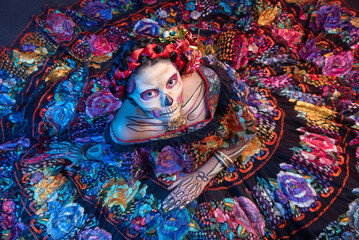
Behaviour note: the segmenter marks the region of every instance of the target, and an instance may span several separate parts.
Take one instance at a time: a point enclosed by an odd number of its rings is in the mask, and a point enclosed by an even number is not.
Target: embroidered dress
[[[85,0],[68,8],[52,9],[34,19],[10,48],[2,48],[0,52],[0,229],[2,239],[355,239],[359,238],[358,112],[359,28],[358,12],[350,9],[342,1],[271,1],[191,0],[175,1],[95,1]],[[152,139],[128,143],[111,136],[111,122],[122,103],[109,92],[109,81],[106,76],[113,56],[120,45],[126,41],[133,26],[145,16],[165,26],[174,26],[180,23],[189,25],[205,58],[204,66],[199,69],[206,84],[210,117],[202,122],[170,132]],[[206,187],[200,196],[183,209],[166,212],[161,209],[162,201],[171,192],[166,189],[175,179],[198,169],[217,148],[233,144],[245,144],[249,140],[249,146],[233,165],[219,173]],[[51,157],[46,153],[52,143],[66,141],[82,145],[89,142],[104,143],[104,161],[81,161],[74,163],[60,157]],[[142,30],[149,31],[157,30],[150,27]],[[221,61],[213,60],[212,53]]]

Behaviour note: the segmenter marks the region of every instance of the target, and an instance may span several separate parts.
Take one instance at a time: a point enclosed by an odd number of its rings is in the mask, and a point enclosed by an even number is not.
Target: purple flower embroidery
[[[140,148],[136,149],[133,155],[134,160],[132,164],[131,171],[131,175],[133,179],[139,179],[142,175],[146,173],[150,173],[152,170],[151,164],[153,160],[151,153],[151,150],[148,148]]]
[[[13,200],[9,199],[4,199],[2,207],[2,211],[7,214],[10,214],[14,212],[15,208],[15,204]]]
[[[330,6],[326,5],[325,5],[320,8],[317,14],[316,23],[319,28],[323,28],[327,31],[337,28],[341,23],[341,11],[339,7],[334,4]]]
[[[295,173],[281,171],[277,176],[277,181],[281,187],[288,200],[293,204],[299,207],[303,208],[308,207],[315,202],[315,198],[317,194],[313,187],[300,175]]]
[[[248,227],[248,230],[259,237],[262,237],[264,234],[265,223],[262,216],[259,211],[256,205],[249,199],[245,197],[238,197],[238,203],[241,209],[244,213],[250,225],[250,227]]]
[[[156,165],[157,165],[156,170],[157,174],[168,174],[170,175],[181,172],[182,170],[185,166],[185,162],[183,156],[183,154],[178,150],[170,146],[165,146],[167,147],[163,148],[161,152],[159,153]]]
[[[317,40],[318,39],[314,38],[309,41],[307,41],[304,47],[299,50],[298,54],[301,59],[307,60],[311,60],[314,59],[314,58],[319,56],[321,51],[316,45]]]
[[[4,229],[9,229],[13,227],[17,222],[17,219],[15,214],[10,214],[2,213],[1,216],[1,222],[0,226]]]
[[[103,229],[101,229],[98,227],[94,228],[96,229],[88,229],[83,232],[82,233],[79,238],[79,240],[110,240],[112,239],[112,235]]]
[[[103,4],[99,2],[89,2],[84,8],[83,10],[84,14],[90,17],[99,21],[104,22],[111,19],[112,17],[112,12],[109,6],[105,4]]]

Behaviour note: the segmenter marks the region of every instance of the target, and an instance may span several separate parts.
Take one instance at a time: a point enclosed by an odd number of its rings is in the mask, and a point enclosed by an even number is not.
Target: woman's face
[[[140,69],[140,71],[134,75],[130,81],[134,81],[135,85],[134,91],[129,95],[149,117],[165,121],[172,121],[180,116],[182,101],[183,90],[182,87],[182,81],[179,73],[173,64],[168,60],[164,60],[158,62],[151,66],[146,66]]]

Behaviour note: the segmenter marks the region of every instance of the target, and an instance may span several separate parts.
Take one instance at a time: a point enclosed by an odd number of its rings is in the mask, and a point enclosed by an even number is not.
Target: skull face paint
[[[177,70],[169,60],[164,60],[158,62],[151,66],[146,66],[140,69],[140,71],[133,76],[130,80],[135,82],[135,90],[129,95],[137,104],[149,117],[161,120],[166,122],[175,120],[176,118],[180,117],[181,108],[183,99],[182,98],[183,93],[182,82],[179,72]]]

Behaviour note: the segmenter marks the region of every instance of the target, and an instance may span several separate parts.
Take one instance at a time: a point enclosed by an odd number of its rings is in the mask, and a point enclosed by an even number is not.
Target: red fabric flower
[[[74,25],[73,21],[67,16],[61,13],[54,13],[50,15],[46,21],[47,28],[49,29],[51,34],[54,38],[54,39],[57,43],[65,41],[69,41],[73,38],[74,34],[74,28],[73,30]]]
[[[90,50],[91,50],[94,56],[101,56],[109,53],[113,51],[113,50],[110,44],[107,40],[106,38],[95,36],[97,35],[92,35],[90,40],[89,41]]]

